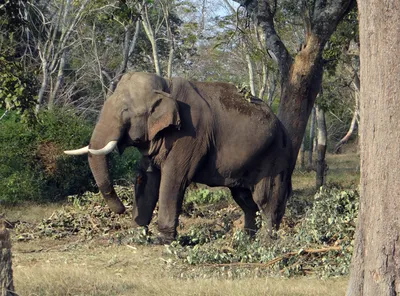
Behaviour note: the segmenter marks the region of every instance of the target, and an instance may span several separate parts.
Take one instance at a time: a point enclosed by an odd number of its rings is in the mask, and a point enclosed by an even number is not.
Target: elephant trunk
[[[125,211],[125,207],[118,197],[113,187],[109,172],[109,168],[107,160],[107,155],[103,154],[97,155],[89,153],[88,159],[91,170],[97,185],[105,200],[110,209],[117,214],[121,214]],[[89,148],[89,152],[91,149],[100,150],[105,147],[108,143],[113,142],[115,148],[115,145],[120,138],[121,134],[121,128],[119,127],[113,126],[109,123],[108,116],[104,117],[102,113],[99,121],[96,126],[91,138]]]
[[[93,155],[89,154],[89,164],[97,185],[98,185],[99,189],[103,196],[109,208],[114,212],[118,214],[122,214],[125,210],[124,206],[118,197],[115,191],[111,180],[109,176],[108,163],[105,155]]]

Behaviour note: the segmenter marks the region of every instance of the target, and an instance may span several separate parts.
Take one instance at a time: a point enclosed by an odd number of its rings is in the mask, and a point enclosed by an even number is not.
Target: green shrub
[[[198,189],[192,190],[188,190],[186,191],[185,202],[188,203],[193,203],[197,205],[201,205],[215,203],[225,200],[229,199],[229,195],[227,191],[223,190],[211,190],[207,188],[200,188]]]
[[[331,244],[337,242],[343,243],[345,242],[349,243],[355,231],[355,222],[358,212],[358,193],[353,190],[344,190],[334,187],[323,187],[315,194],[312,207],[308,209],[297,231],[297,237],[299,241],[318,244]]]
[[[134,180],[135,170],[138,168],[141,155],[139,151],[135,148],[131,147],[126,149],[122,155],[119,155],[119,153],[112,153],[110,161],[111,163],[110,168],[110,172],[112,179],[113,177],[114,183],[121,185],[128,185],[132,184],[133,178]]]
[[[348,273],[353,246],[353,239],[358,211],[358,192],[353,190],[342,190],[335,187],[323,187],[316,193],[313,201],[307,202],[296,196],[292,197],[288,206],[288,210],[276,240],[266,240],[262,233],[252,240],[242,231],[235,231],[228,236],[229,227],[222,227],[217,225],[207,226],[207,232],[201,224],[197,228],[193,227],[187,233],[167,249],[169,253],[189,264],[214,265],[223,264],[227,267],[243,266],[243,264],[259,264],[263,269],[265,273],[277,273],[287,275],[299,275],[313,273],[323,277],[341,275]]]
[[[63,154],[63,150],[88,145],[93,128],[92,124],[81,119],[72,113],[64,110],[55,110],[40,113],[36,125],[28,125],[20,120],[19,116],[11,112],[0,121],[0,182],[0,203],[15,203],[21,201],[57,201],[69,195],[80,194],[88,190],[97,190],[88,163],[86,155],[78,156],[68,156]],[[111,174],[117,180],[125,184],[132,180],[132,175],[139,156],[137,150],[133,149],[120,158],[116,152],[111,155]]]
[[[17,59],[9,57],[15,55],[14,50],[15,46],[10,45],[8,49],[9,50],[2,48],[2,52],[0,52],[0,108],[14,111],[18,113],[23,121],[28,122],[35,122],[36,120],[34,109],[37,102],[38,82],[36,73],[26,70],[26,65]]]

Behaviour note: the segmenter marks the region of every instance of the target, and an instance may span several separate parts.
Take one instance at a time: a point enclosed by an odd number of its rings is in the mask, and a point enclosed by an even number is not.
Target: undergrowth
[[[183,209],[184,213],[177,240],[165,248],[168,261],[190,265],[213,270],[205,273],[211,276],[217,272],[226,273],[227,269],[232,276],[239,277],[247,274],[249,270],[256,269],[263,273],[289,276],[311,274],[323,277],[343,275],[348,273],[353,244],[353,238],[358,207],[358,192],[353,190],[342,190],[333,186],[321,188],[310,201],[298,196],[294,195],[289,202],[281,228],[272,238],[266,239],[262,228],[253,240],[240,230],[233,223],[241,216],[241,211],[227,200],[228,195],[226,191],[211,191],[207,189],[195,190],[187,194],[188,200]],[[127,213],[120,215],[113,214],[108,208],[100,195],[88,192],[83,195],[69,197],[69,204],[63,208],[54,212],[50,217],[35,226],[21,223],[16,226],[15,240],[29,240],[44,237],[59,239],[71,236],[79,236],[85,240],[105,239],[111,244],[151,244],[155,236],[157,210],[155,210],[153,222],[148,228],[131,229],[131,202],[133,198],[133,192],[130,188],[117,186],[116,190],[127,208]],[[197,276],[188,271],[184,277],[192,277]],[[214,199],[213,208],[206,203]],[[262,221],[258,218],[258,223],[262,227]],[[188,220],[195,221],[186,225]]]
[[[34,124],[29,125],[21,121],[20,117],[13,112],[9,112],[0,122],[0,205],[16,204],[24,201],[43,202],[59,201],[72,194],[81,194],[89,190],[95,190],[95,184],[88,164],[87,155],[77,156],[67,156],[62,151],[77,148],[88,145],[93,128],[93,124],[82,120],[71,112],[56,109],[52,111],[44,111],[38,114],[38,121]],[[138,162],[140,155],[136,149],[127,149],[122,157],[113,152],[110,158],[111,175],[118,184],[127,184],[131,182],[134,169]]]
[[[201,226],[190,230],[189,234],[198,244],[193,245],[182,243],[182,237],[168,247],[168,252],[177,258],[189,264],[196,265],[230,268],[242,267],[247,268],[259,268],[288,276],[301,275],[312,273],[322,277],[343,275],[348,273],[353,246],[353,239],[358,209],[358,192],[353,190],[342,190],[335,187],[323,187],[315,195],[313,201],[307,202],[294,195],[288,205],[288,209],[281,228],[276,234],[276,239],[266,240],[264,235],[259,235],[252,240],[240,230],[221,233],[221,228],[216,227],[206,230]],[[183,243],[188,240],[185,233]],[[258,223],[262,224],[260,218]]]

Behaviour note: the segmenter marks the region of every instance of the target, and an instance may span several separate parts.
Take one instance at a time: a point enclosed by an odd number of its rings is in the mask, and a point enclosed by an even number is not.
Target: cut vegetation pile
[[[267,240],[262,233],[251,241],[242,231],[240,223],[241,212],[225,190],[210,190],[205,188],[188,190],[180,223],[178,239],[165,249],[165,259],[168,264],[178,263],[187,266],[187,271],[176,276],[189,278],[201,275],[209,277],[227,274],[231,277],[242,277],[255,270],[261,274],[274,274],[286,276],[312,274],[323,277],[347,274],[351,257],[353,237],[358,206],[358,192],[351,190],[341,190],[335,187],[322,187],[312,200],[306,200],[294,194],[289,203],[285,217],[280,230]],[[127,187],[116,187],[117,192],[127,208],[127,212],[122,215],[113,214],[108,208],[100,195],[88,192],[80,196],[69,196],[68,203],[48,217],[36,225],[20,222],[15,225],[14,240],[32,240],[48,237],[58,240],[78,236],[83,240],[102,240],[110,244],[151,244],[156,232],[156,221],[157,209],[149,231],[131,228],[131,214],[133,191]],[[189,266],[198,266],[195,269]]]

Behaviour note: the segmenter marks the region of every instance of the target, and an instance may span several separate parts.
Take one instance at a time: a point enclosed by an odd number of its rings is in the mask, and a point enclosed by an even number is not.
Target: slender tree
[[[308,157],[307,163],[308,169],[313,169],[313,162],[314,142],[315,138],[316,122],[316,111],[315,107],[313,107],[310,120],[309,140],[309,144]]]
[[[360,74],[361,88],[360,99],[361,187],[360,206],[350,278],[347,295],[351,296],[400,295],[400,222],[399,218],[400,204],[400,176],[399,172],[400,164],[400,63],[400,2],[396,0],[381,1],[377,0],[358,1],[360,24],[360,60],[361,70]]]
[[[317,138],[318,140],[316,160],[316,187],[317,189],[321,186],[325,184],[326,167],[326,163],[325,158],[327,147],[327,131],[326,126],[325,113],[324,109],[319,106],[316,106],[316,120],[318,129]]]

